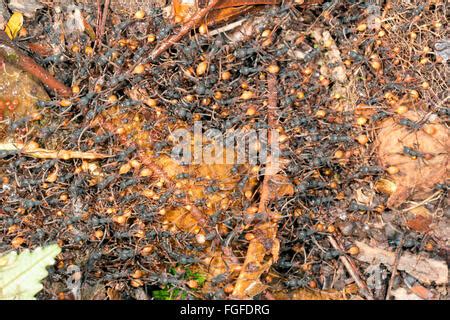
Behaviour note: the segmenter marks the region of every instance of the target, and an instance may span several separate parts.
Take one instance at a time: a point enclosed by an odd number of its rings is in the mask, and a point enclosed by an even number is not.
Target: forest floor
[[[449,249],[448,168],[449,65],[450,45],[446,1],[284,1],[219,1],[220,10],[208,6],[191,13],[168,2],[135,0],[125,7],[117,0],[101,3],[94,1],[16,1],[0,4],[0,55],[0,254],[57,243],[62,248],[37,299],[377,299],[447,299]],[[267,142],[279,146],[279,154],[271,147],[266,161],[238,161],[236,145],[219,146],[213,135],[226,139],[238,132],[259,137],[242,150],[244,154],[263,150]],[[174,156],[178,131],[186,134],[188,150],[198,142],[221,161],[177,161]],[[24,16],[23,26],[10,17],[15,10]],[[224,154],[232,154],[232,161],[224,161]]]

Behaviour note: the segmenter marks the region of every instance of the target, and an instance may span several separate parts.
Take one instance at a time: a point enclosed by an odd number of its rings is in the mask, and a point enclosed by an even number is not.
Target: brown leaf
[[[81,288],[81,299],[84,300],[104,300],[106,297],[106,291],[104,285],[99,284],[91,286],[85,283],[84,282]]]
[[[447,128],[435,120],[427,122],[421,129],[412,131],[411,129],[396,122],[396,120],[390,118],[383,121],[377,136],[377,150],[379,161],[383,167],[395,166],[399,169],[399,173],[389,176],[396,183],[397,188],[390,197],[387,204],[390,207],[397,207],[409,198],[416,200],[423,200],[430,196],[434,191],[435,184],[442,182],[446,179],[449,167],[448,154],[450,147],[450,141],[448,137],[449,132]],[[421,158],[415,160],[409,156],[404,154],[404,146],[409,147],[423,154],[431,155],[425,160]],[[409,111],[401,116],[415,122],[425,119],[425,114],[413,111]],[[432,134],[427,133],[423,128],[432,128]]]
[[[107,288],[106,291],[107,295],[110,301],[111,300],[122,300],[121,296],[119,291],[112,288]]]
[[[432,219],[428,217],[420,216],[418,216],[414,218],[407,221],[407,226],[412,229],[419,232],[426,232],[430,230],[430,225],[432,221]]]
[[[270,193],[269,196],[269,200],[274,200],[280,198],[284,196],[290,196],[294,194],[294,187],[292,183],[290,182],[289,178],[283,175],[279,174],[272,176],[269,182]]]
[[[448,280],[448,268],[445,261],[436,260],[417,255],[414,255],[404,252],[398,262],[398,270],[402,270],[410,274],[425,284],[430,284],[434,282],[437,284],[446,284]],[[395,259],[395,253],[385,250],[367,245],[362,242],[356,241],[356,244],[360,250],[360,252],[356,259],[362,261],[372,264],[383,264],[390,268],[393,266]]]
[[[431,215],[430,211],[423,206],[420,206],[407,210],[412,213],[416,216],[421,216],[427,218],[429,218]]]
[[[263,244],[257,239],[253,239],[249,245],[245,261],[237,281],[232,296],[241,299],[248,299],[261,292],[259,290],[263,289],[263,285],[260,280],[260,276],[269,269],[272,264],[272,260],[270,259],[265,262],[266,250]]]

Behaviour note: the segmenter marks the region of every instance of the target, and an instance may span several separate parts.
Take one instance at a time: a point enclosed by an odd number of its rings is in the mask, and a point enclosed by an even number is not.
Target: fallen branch
[[[105,0],[104,6],[103,9],[103,13],[101,13],[101,6],[99,0],[97,0],[98,10],[99,18],[98,16],[97,22],[98,20],[97,29],[96,42],[97,44],[101,44],[102,38],[104,34],[107,20],[108,12],[110,4],[110,0]]]
[[[276,121],[277,99],[278,101],[276,77],[272,74],[268,74],[268,89],[269,93],[268,102],[268,110],[267,114],[269,130],[268,131],[268,145],[273,145],[272,142],[273,137],[270,130],[275,128]],[[267,212],[267,205],[269,200],[270,192],[270,181],[273,176],[273,166],[272,157],[271,157],[266,165],[264,177],[260,194],[259,211],[261,213]]]
[[[277,226],[278,220],[274,215],[270,221],[254,227],[255,238],[250,241],[245,260],[232,294],[232,298],[243,299],[248,299],[260,293],[268,287],[261,282],[260,278],[263,273],[269,270],[273,263],[277,261],[280,247],[279,240],[276,238],[278,229]],[[273,138],[270,130],[276,127],[277,118],[276,113],[278,101],[277,84],[277,77],[273,74],[268,74],[268,110],[267,114],[269,127],[268,136],[269,144]],[[271,193],[270,183],[276,172],[272,157],[270,157],[266,166],[260,194],[259,213],[267,213],[267,207]]]
[[[362,294],[369,300],[374,300],[374,298],[367,286],[367,285],[361,278],[359,274],[359,272],[354,263],[345,255],[341,255],[340,258],[341,261],[344,265],[348,272],[354,280],[357,285],[361,291]],[[342,247],[333,236],[329,235],[328,238],[331,244],[334,248],[340,252],[344,252],[344,251]]]
[[[38,78],[40,81],[58,94],[64,97],[69,97],[71,94],[71,90],[51,75],[43,68],[40,66],[31,58],[22,53],[8,37],[4,31],[0,31],[0,54],[6,62],[11,62],[19,66],[20,68]]]
[[[31,144],[29,145],[25,145],[13,143],[4,143],[0,145],[0,151],[13,152],[19,152],[24,155],[35,158],[44,159],[60,159],[64,160],[75,159],[91,160],[107,158],[111,156],[94,152],[83,152],[67,150],[51,150],[40,148],[38,148]]]
[[[212,0],[206,7],[198,11],[192,16],[190,20],[183,25],[177,34],[170,37],[162,41],[160,45],[150,54],[150,59],[153,60],[157,58],[175,44],[179,42],[191,29],[195,27],[197,23],[207,15],[216,5],[220,0]]]

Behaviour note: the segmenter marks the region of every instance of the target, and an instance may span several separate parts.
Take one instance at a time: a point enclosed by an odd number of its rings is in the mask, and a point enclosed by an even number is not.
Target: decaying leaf
[[[220,278],[224,276],[227,278],[229,278],[240,270],[241,265],[230,249],[231,248],[222,248],[222,250],[215,250],[212,248],[207,248],[205,251],[206,257],[202,262],[206,269],[204,273],[208,276],[203,287],[203,292],[210,292],[215,288],[214,279]]]
[[[112,288],[107,288],[106,291],[107,296],[109,300],[122,300],[121,296],[119,291]]]
[[[419,255],[414,255],[404,252],[399,260],[398,266],[398,270],[402,270],[410,274],[426,285],[434,282],[437,284],[446,284],[448,280],[448,269],[447,264],[443,261],[432,259]],[[356,244],[360,251],[359,255],[356,258],[361,261],[376,265],[381,263],[385,265],[389,268],[393,266],[395,259],[395,253],[378,248],[372,247],[362,242],[356,241]]]
[[[92,286],[84,282],[81,288],[81,300],[105,300],[106,298],[106,290],[104,285],[100,284],[92,285]]]
[[[346,73],[347,69],[345,65],[340,51],[333,37],[329,31],[319,28],[315,28],[310,35],[315,39],[315,44],[321,48],[326,53],[319,59],[318,63],[321,75],[327,83],[330,79],[334,82],[331,94],[331,96],[343,96],[347,101],[347,109],[353,108],[352,104],[352,100],[354,100],[354,94],[350,94],[349,91],[350,84],[351,82]],[[306,58],[297,49],[294,55],[298,55],[298,58]],[[302,44],[305,49],[308,49],[307,44]],[[336,104],[335,108],[340,108],[340,104]],[[310,53],[314,48],[309,48]]]
[[[243,299],[249,299],[262,292],[266,287],[260,280],[261,275],[265,272],[268,271],[272,264],[277,261],[280,247],[279,241],[276,237],[277,231],[277,224],[269,222],[257,226],[255,231],[259,231],[255,239],[251,240],[247,251],[246,258],[241,270],[232,295],[236,298]]]
[[[273,200],[285,196],[293,195],[294,193],[294,186],[286,176],[279,174],[275,174],[277,175],[272,176],[269,182],[270,193],[269,196],[269,200]]]
[[[260,280],[261,275],[269,269],[272,264],[272,259],[265,260],[267,252],[263,244],[257,239],[255,239],[250,242],[245,261],[243,265],[243,269],[240,273],[233,292],[233,296],[240,299],[248,299],[262,292],[266,287]]]
[[[436,184],[444,181],[447,177],[449,167],[448,156],[448,151],[450,148],[450,141],[448,138],[448,129],[436,120],[429,120],[418,130],[413,130],[396,122],[394,119],[389,118],[382,122],[377,138],[377,149],[379,161],[383,167],[396,166],[400,171],[390,177],[396,183],[396,189],[389,198],[387,205],[390,207],[397,207],[409,198],[416,200],[423,200],[433,193],[433,189]],[[425,119],[426,115],[419,112],[409,111],[401,116],[415,122]],[[419,151],[421,155],[415,159],[404,153],[404,146]]]
[[[371,190],[360,188],[355,191],[356,193],[355,199],[358,203],[370,206],[372,204],[374,196],[374,192]]]
[[[31,252],[28,249],[17,255],[16,251],[0,257],[0,299],[11,300],[15,299],[28,300],[32,300],[37,293],[43,288],[41,282],[48,274],[46,267],[55,263],[54,259],[61,251],[60,247],[56,244],[41,248],[40,247]]]
[[[449,38],[445,38],[445,39],[440,40],[435,43],[436,54],[443,59],[444,63],[448,63],[447,62],[450,58],[450,40]]]
[[[77,33],[81,33],[85,31],[85,26],[84,19],[80,10],[77,6],[73,5],[69,5],[67,8],[65,17],[64,30],[67,34]]]
[[[254,5],[273,5],[279,3],[279,0],[222,0],[216,5],[214,10],[211,11],[206,19],[206,24],[213,24],[230,19],[231,18],[249,11]],[[208,0],[193,1],[183,0],[173,0],[173,9],[174,17],[180,18],[184,21],[188,20],[196,11],[207,6],[209,2]]]
[[[0,29],[3,30],[6,24],[9,19],[9,12],[7,8],[5,3],[2,1],[0,1]]]
[[[426,232],[430,230],[430,224],[432,223],[432,219],[428,217],[418,216],[411,219],[407,220],[406,225],[410,228],[416,231],[421,232]]]
[[[445,217],[443,218],[438,220],[434,222],[431,226],[432,232],[435,237],[441,240],[447,248],[450,244],[450,224],[447,217],[446,219]]]

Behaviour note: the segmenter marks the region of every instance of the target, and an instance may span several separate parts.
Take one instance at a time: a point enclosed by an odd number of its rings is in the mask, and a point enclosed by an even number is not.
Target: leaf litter
[[[34,101],[23,96],[1,97],[4,134],[1,149],[2,183],[0,225],[7,232],[0,249],[36,247],[44,241],[56,241],[64,249],[46,283],[49,289],[39,298],[180,299],[191,297],[202,299],[242,298],[273,299],[383,299],[386,288],[395,299],[410,298],[434,299],[443,297],[448,276],[445,247],[448,218],[442,213],[446,206],[448,131],[446,121],[444,67],[430,49],[442,34],[443,27],[430,16],[415,12],[413,4],[388,4],[378,12],[388,16],[387,22],[374,23],[359,4],[330,4],[322,1],[306,1],[301,5],[249,6],[246,10],[218,9],[204,21],[207,7],[174,22],[165,13],[173,9],[149,6],[141,13],[139,0],[124,8],[114,1],[102,11],[84,1],[75,7],[43,2],[43,12],[31,8],[18,39],[32,49],[34,59],[57,80],[48,82],[46,70],[31,74],[52,89],[36,98],[42,88],[31,89]],[[282,168],[273,171],[271,165],[215,164],[180,165],[170,157],[170,132],[181,128],[190,130],[197,119],[226,134],[233,128],[254,128],[259,122],[277,130],[282,135]],[[434,33],[417,35],[418,30],[407,35],[395,25],[406,19],[403,11],[428,21]],[[75,291],[56,284],[73,264],[81,267],[85,281]],[[21,55],[15,41],[1,56],[5,72],[23,68],[23,59],[12,66],[7,54]],[[57,19],[50,27],[55,38],[43,36],[45,20],[54,15]],[[404,39],[411,39],[414,56],[402,49]],[[421,8],[442,15],[442,4]],[[65,93],[70,85],[73,96],[57,97],[54,92]],[[4,92],[13,92],[22,86],[12,83]],[[420,72],[411,71],[402,61],[414,64]],[[61,16],[70,16],[71,24],[61,24]],[[40,21],[28,18],[45,12]],[[393,251],[402,253],[397,263]],[[371,270],[368,279],[362,270]],[[26,31],[33,36],[23,40]],[[230,23],[234,15],[240,20]]]

